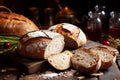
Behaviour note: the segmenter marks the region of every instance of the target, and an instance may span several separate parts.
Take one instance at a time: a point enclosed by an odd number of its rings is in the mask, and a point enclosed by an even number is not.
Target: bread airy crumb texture
[[[90,51],[89,49],[81,48],[78,49],[73,52],[74,53],[71,59],[72,61],[72,63],[73,67],[79,71],[83,72],[84,73],[90,74],[91,73],[97,72],[99,70],[101,63],[101,62],[98,55],[91,52]]]
[[[59,53],[63,51],[65,43],[64,41],[64,37],[60,35],[61,36],[58,36],[54,37],[50,43],[49,43],[45,49],[45,53],[44,58],[46,59],[53,54]]]
[[[72,52],[68,51],[70,50],[65,50],[64,52],[53,55],[49,57],[48,56],[48,61],[50,64],[51,65],[56,69],[59,70],[64,70],[68,69],[71,65],[71,60],[70,60],[72,56]]]
[[[99,55],[99,57],[101,60],[101,65],[100,69],[105,69],[109,68],[112,64],[114,60],[115,56],[115,54],[113,52],[106,48],[105,47],[97,46],[98,47],[94,47],[90,49],[91,51]]]

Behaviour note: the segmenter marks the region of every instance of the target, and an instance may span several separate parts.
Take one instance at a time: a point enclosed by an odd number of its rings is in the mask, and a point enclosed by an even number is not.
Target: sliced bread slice
[[[85,48],[80,48],[76,50],[72,53],[74,53],[71,59],[72,63],[72,66],[77,70],[84,73],[90,74],[98,71],[101,65],[101,62],[98,55],[94,53],[90,52],[90,50]]]
[[[50,64],[51,65],[56,69],[59,70],[64,70],[68,69],[71,65],[71,60],[70,60],[72,56],[72,52],[68,51],[70,50],[65,50],[64,52],[53,55],[49,57],[48,56],[48,61]]]

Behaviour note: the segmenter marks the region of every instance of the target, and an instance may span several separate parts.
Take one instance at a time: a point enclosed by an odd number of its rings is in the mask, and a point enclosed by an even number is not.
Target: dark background
[[[76,13],[77,18],[80,20],[81,20],[83,16],[88,14],[88,11],[94,10],[94,6],[97,5],[102,5],[106,6],[106,7],[105,11],[108,16],[111,11],[115,11],[119,12],[120,10],[120,5],[118,1],[119,0],[59,0],[62,7],[68,6],[69,8],[73,9]],[[39,14],[42,16],[41,19],[41,24],[42,24],[44,20],[43,21],[44,15],[43,11],[44,13],[44,8],[50,7],[54,9],[56,13],[57,11],[58,13],[59,9],[58,6],[55,0],[2,0],[4,1],[3,4],[9,8],[14,12],[25,15],[26,17],[30,18],[30,14],[29,9],[31,7],[37,7],[39,8],[41,13]]]
[[[60,0],[60,5],[61,3],[62,7],[68,6],[77,12],[77,14],[79,14],[81,16],[85,14],[89,11],[94,9],[94,7],[96,4],[101,5],[105,5],[106,7],[106,11],[108,12],[113,10],[118,11],[120,10],[120,6],[118,0]],[[19,13],[27,15],[28,13],[27,11],[29,7],[35,6],[41,8],[51,7],[57,9],[58,9],[57,2],[56,4],[55,0],[2,0],[4,1],[4,5],[8,7],[13,11]]]

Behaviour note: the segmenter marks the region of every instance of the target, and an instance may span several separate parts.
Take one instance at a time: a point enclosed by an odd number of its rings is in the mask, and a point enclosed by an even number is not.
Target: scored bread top
[[[36,31],[33,31],[29,32],[26,34],[22,36],[20,40],[22,41],[20,42],[24,42],[23,43],[32,38],[40,37],[51,38],[51,39],[55,37],[56,36],[61,35],[61,34],[53,32],[46,30],[40,30]]]
[[[72,24],[66,23],[62,23],[55,25],[51,26],[48,30],[59,33],[65,36],[66,47],[69,48],[74,48],[74,49],[79,47],[86,43],[87,41],[87,39],[85,33],[78,27]]]

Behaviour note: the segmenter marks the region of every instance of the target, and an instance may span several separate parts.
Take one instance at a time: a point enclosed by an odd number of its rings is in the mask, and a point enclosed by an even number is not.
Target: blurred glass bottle
[[[120,38],[120,13],[119,12],[111,11],[110,13],[111,17],[109,21],[109,35],[113,37],[114,38]]]
[[[109,26],[109,20],[107,15],[106,14],[105,10],[106,6],[100,5],[95,5],[94,9],[95,7],[95,13],[96,11],[99,15],[102,23],[102,34],[108,34]]]
[[[102,32],[102,24],[99,14],[95,12],[90,11],[89,13],[88,11],[88,16],[89,16],[87,24],[87,35],[88,39],[95,41],[100,41]]]
[[[30,14],[30,19],[40,28],[41,27],[40,20],[40,9],[37,7],[31,7],[29,8]]]
[[[44,25],[43,25],[45,29],[49,28],[50,26],[54,25],[54,17],[55,13],[54,15],[54,9],[52,8],[45,8],[44,11],[45,15],[44,13]]]

